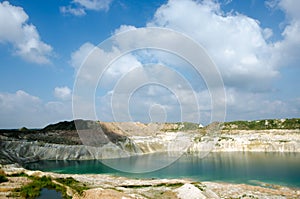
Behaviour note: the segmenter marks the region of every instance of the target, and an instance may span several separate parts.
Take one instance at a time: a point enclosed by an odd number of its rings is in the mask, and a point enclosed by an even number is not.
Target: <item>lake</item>
[[[134,178],[189,178],[198,181],[219,181],[236,183],[259,184],[262,182],[273,184],[277,184],[295,187],[300,187],[300,153],[275,153],[253,152],[223,152],[221,153],[209,153],[205,158],[200,158],[194,155],[184,155],[170,165],[159,170],[145,173],[133,173],[116,170],[105,165],[110,165],[116,167],[116,165],[122,166],[121,168],[126,171],[136,171],[135,168],[139,169],[144,168],[149,171],[158,160],[165,161],[174,161],[173,159],[169,160],[165,154],[152,154],[135,157],[105,160],[104,164],[100,161],[95,160],[79,161],[41,161],[24,165],[26,169],[48,171],[60,173],[77,174],[109,174]],[[146,165],[150,165],[148,169]]]

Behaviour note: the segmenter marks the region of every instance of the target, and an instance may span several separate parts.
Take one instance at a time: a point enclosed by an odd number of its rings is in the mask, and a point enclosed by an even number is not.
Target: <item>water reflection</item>
[[[138,178],[192,178],[201,181],[223,181],[232,182],[253,184],[253,182],[261,181],[271,183],[287,185],[300,187],[300,153],[285,153],[239,152],[226,152],[222,153],[211,153],[203,159],[192,155],[184,155],[179,159],[169,166],[153,172],[143,173],[128,173],[116,170],[109,167],[99,161],[41,161],[37,163],[26,165],[27,168],[37,170],[50,171],[62,173],[108,173],[112,174]],[[105,163],[118,165],[120,164],[129,171],[132,166],[134,171],[137,168],[144,168],[153,167],[152,162],[156,163],[159,161],[170,161],[166,158],[173,158],[164,154],[153,154],[144,156],[118,159],[105,160]]]

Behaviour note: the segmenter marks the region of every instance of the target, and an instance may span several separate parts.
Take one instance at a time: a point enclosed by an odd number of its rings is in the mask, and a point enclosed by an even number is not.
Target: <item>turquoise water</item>
[[[184,155],[172,164],[162,169],[151,172],[138,174],[122,172],[111,168],[96,160],[82,161],[42,161],[25,165],[26,168],[34,170],[50,171],[59,173],[80,174],[109,174],[134,178],[190,178],[199,181],[217,181],[252,184],[259,184],[262,182],[285,185],[289,186],[300,187],[300,153],[274,153],[252,152],[242,153],[244,152],[226,152],[222,153],[211,153],[203,159],[192,155]],[[161,156],[162,162],[165,158],[165,154],[156,154],[155,156],[151,155],[147,155],[140,157],[135,157],[112,160],[108,160],[106,163],[118,165],[125,167],[131,168],[137,165],[145,166],[145,162],[150,162],[154,158],[157,162],[157,158]]]

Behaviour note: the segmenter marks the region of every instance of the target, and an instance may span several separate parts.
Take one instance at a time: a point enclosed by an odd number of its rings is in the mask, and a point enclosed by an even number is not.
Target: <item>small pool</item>
[[[43,188],[40,193],[40,196],[36,199],[61,199],[63,198],[61,193],[51,189]]]

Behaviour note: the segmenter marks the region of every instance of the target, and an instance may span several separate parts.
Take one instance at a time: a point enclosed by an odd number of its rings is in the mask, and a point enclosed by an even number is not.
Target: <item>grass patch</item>
[[[12,177],[30,177],[28,175],[23,172],[19,173],[15,173],[7,176]]]
[[[230,137],[225,137],[223,136],[218,139],[219,142],[223,140],[229,141],[228,140],[234,141],[234,139]]]
[[[197,188],[202,191],[205,191],[206,189],[206,185],[204,185],[199,182],[195,182],[191,183],[193,185]]]
[[[289,140],[279,140],[280,143],[284,143],[289,142]]]
[[[152,186],[155,187],[179,187],[184,185],[184,184],[179,182],[177,183],[162,183]]]
[[[199,128],[199,124],[196,123],[186,122],[181,123],[184,125],[183,128],[179,129],[183,131],[194,130],[198,130]]]
[[[120,187],[127,188],[141,188],[152,187],[152,185],[148,185],[142,184],[144,185],[123,185]]]
[[[234,129],[243,130],[258,130],[277,129],[300,129],[300,119],[298,118],[294,118],[290,119],[268,119],[264,120],[248,121],[237,121],[227,122],[223,123],[223,125],[222,129],[225,130],[230,130]]]
[[[179,183],[181,182],[177,183],[161,183],[153,185],[148,184],[136,185],[123,185],[120,187],[127,188],[139,188],[154,187],[179,187],[183,185],[183,183]]]
[[[72,198],[71,197],[67,195],[65,186],[71,187],[70,188],[75,191],[79,194],[82,195],[83,191],[88,189],[88,187],[80,182],[71,177],[65,178],[61,178],[53,179],[57,182],[61,184],[66,185],[62,186],[54,182],[52,178],[50,177],[42,176],[44,177],[29,176],[23,172],[19,173],[17,173],[9,175],[9,177],[26,177],[33,181],[30,183],[14,190],[13,196],[18,197],[16,196],[31,199],[35,198],[39,196],[42,188],[52,189],[57,191],[61,193],[63,198],[68,199]]]
[[[61,178],[55,179],[56,181],[69,187],[74,190],[81,195],[82,195],[83,192],[89,188],[84,184],[78,181],[71,177],[66,177],[68,178]]]
[[[32,182],[19,188],[15,189],[15,194],[13,195],[17,195],[16,194],[24,198],[32,199],[38,197],[42,188],[53,189],[61,193],[63,198],[68,199],[72,198],[66,194],[66,188],[56,184],[51,181],[53,180],[49,177],[44,176],[40,178],[38,177],[28,176],[28,178],[32,180]]]

